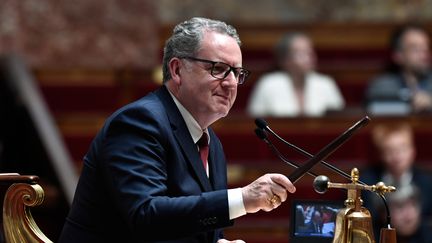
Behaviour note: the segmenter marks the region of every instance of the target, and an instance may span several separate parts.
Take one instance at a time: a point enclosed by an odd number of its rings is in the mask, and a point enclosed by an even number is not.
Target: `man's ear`
[[[169,70],[171,75],[172,80],[175,84],[180,85],[181,83],[181,77],[180,70],[182,67],[182,63],[180,59],[176,57],[175,57],[171,59],[168,66],[169,66]]]

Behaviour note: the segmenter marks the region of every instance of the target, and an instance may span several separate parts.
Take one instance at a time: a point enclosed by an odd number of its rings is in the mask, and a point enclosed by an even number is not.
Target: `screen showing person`
[[[344,207],[342,202],[336,201],[306,200],[295,200],[292,204],[291,231],[290,238],[291,236],[291,242],[295,243],[306,242],[310,243],[313,242],[331,242],[334,235],[336,217],[339,210]]]

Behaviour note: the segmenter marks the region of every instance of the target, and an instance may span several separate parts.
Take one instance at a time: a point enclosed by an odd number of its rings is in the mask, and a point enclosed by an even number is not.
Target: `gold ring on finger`
[[[272,205],[275,205],[280,202],[280,197],[278,195],[274,194],[269,200]]]

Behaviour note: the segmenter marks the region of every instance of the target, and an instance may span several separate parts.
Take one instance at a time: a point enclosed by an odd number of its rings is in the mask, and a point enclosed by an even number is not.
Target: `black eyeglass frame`
[[[194,61],[197,61],[210,64],[212,65],[211,67],[210,74],[215,78],[220,79],[224,79],[228,76],[231,71],[233,72],[237,80],[238,85],[239,84],[243,84],[244,83],[251,72],[248,70],[244,68],[240,67],[234,67],[228,64],[223,62],[219,62],[203,59],[190,56],[182,57],[182,58],[187,59]],[[217,74],[214,74],[214,72],[216,64],[221,64],[225,65],[230,68],[221,76]],[[239,78],[242,73],[244,76],[243,78]]]

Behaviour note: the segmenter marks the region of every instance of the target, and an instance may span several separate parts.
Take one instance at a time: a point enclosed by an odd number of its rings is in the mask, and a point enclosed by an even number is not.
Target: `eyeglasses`
[[[202,62],[212,64],[210,74],[214,77],[218,79],[224,79],[228,76],[231,71],[233,72],[237,80],[238,84],[243,84],[250,73],[248,70],[241,67],[233,67],[223,62],[217,62],[198,58],[187,56],[189,57],[182,57],[185,59],[189,59],[189,60]]]

